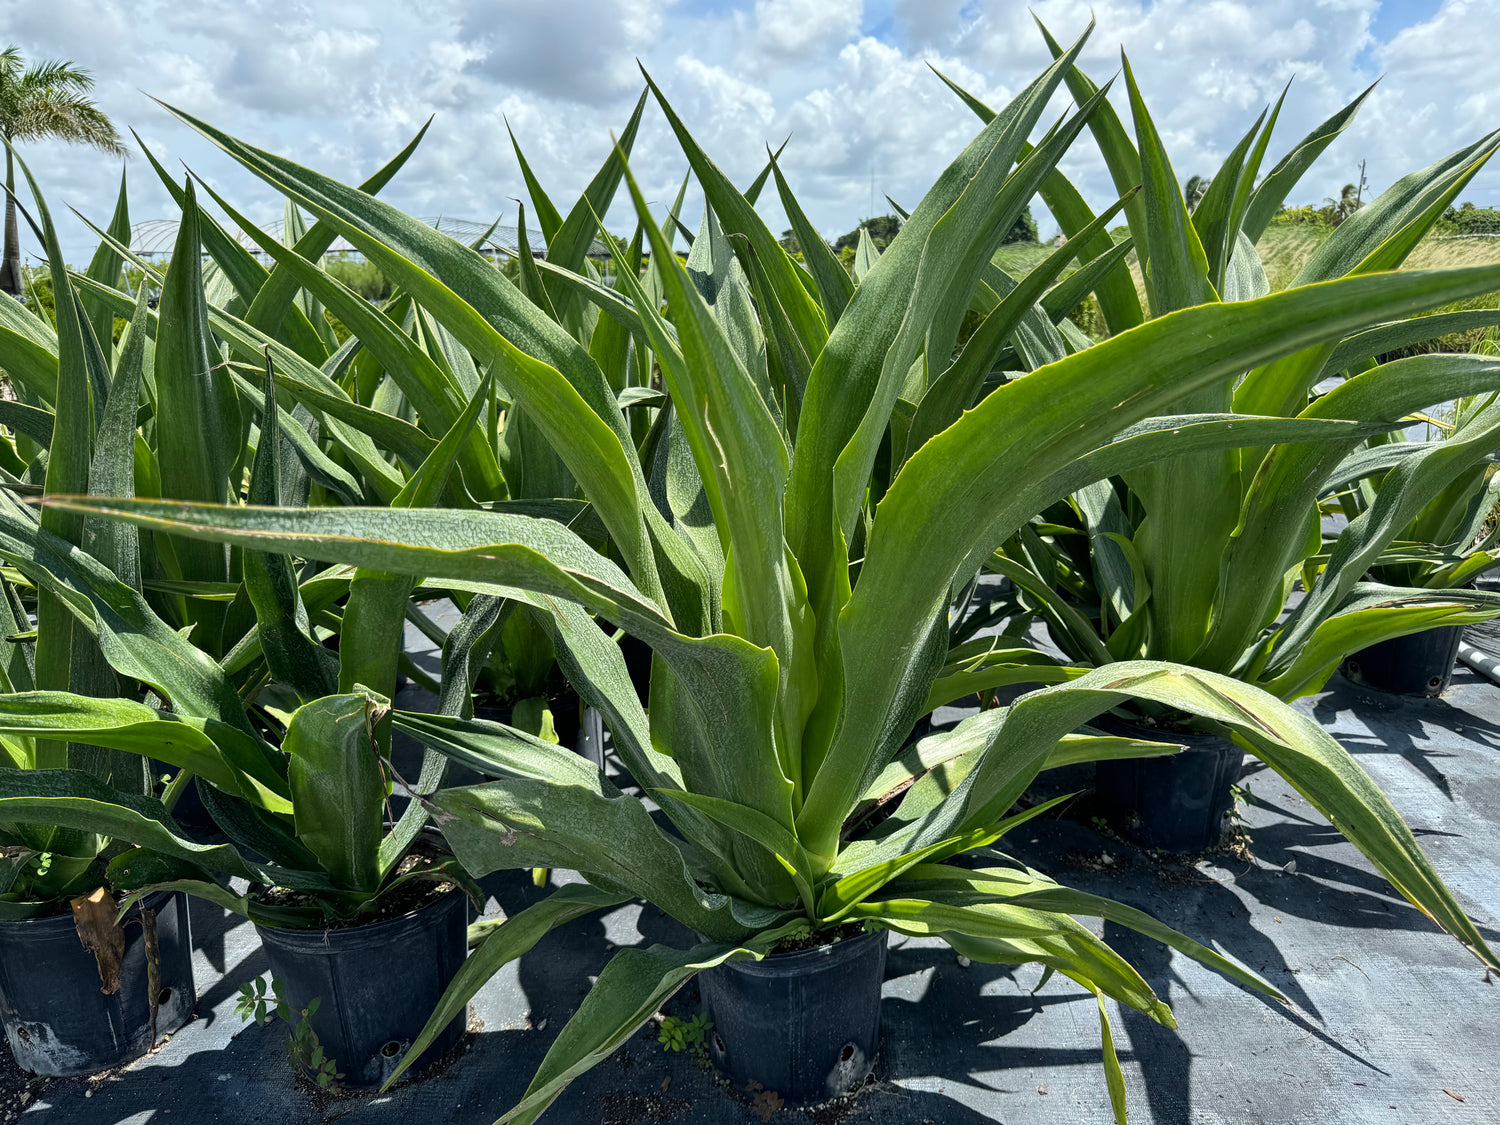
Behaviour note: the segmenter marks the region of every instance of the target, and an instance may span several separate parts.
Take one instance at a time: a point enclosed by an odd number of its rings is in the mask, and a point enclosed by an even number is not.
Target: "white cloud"
[[[781,164],[811,219],[830,236],[846,231],[871,209],[871,168],[877,212],[886,192],[909,207],[977,130],[978,122],[928,70],[928,61],[998,109],[1051,61],[1033,21],[1011,0],[686,0],[417,0],[400,5],[330,0],[50,0],[0,6],[0,37],[35,57],[66,55],[96,72],[100,104],[122,125],[136,126],[157,154],[191,164],[258,221],[281,214],[274,195],[140,94],[143,89],[257,144],[354,182],[395,153],[431,113],[437,119],[417,155],[383,194],[414,213],[489,220],[525,192],[503,123],[508,120],[542,181],[565,210],[602,162],[640,92],[639,57],[717,164],[745,185],[764,164],[765,148],[792,134]],[[1370,36],[1375,0],[1037,0],[1036,13],[1066,43],[1098,19],[1081,61],[1101,83],[1117,73],[1123,43],[1180,176],[1211,173],[1255,117],[1296,76],[1271,149],[1278,155],[1382,73],[1384,79],[1353,126],[1305,180],[1297,198],[1317,201],[1354,176],[1362,158],[1376,190],[1500,125],[1486,29],[1500,26],[1500,0],[1448,0],[1431,18],[1381,43]],[[92,153],[44,143],[29,154],[65,225],[64,200],[102,220],[112,206],[118,171]],[[674,195],[686,162],[655,105],[648,107],[631,163],[649,198],[664,204]],[[1087,136],[1063,164],[1091,201],[1102,206],[1115,193]],[[143,161],[131,161],[132,209],[138,219],[170,215],[171,207]],[[1480,174],[1465,194],[1482,203],[1500,203],[1500,169]],[[66,226],[69,254],[85,259],[91,243],[80,227]],[[775,230],[781,222],[773,191],[761,203]],[[1128,122],[1121,82],[1110,96]],[[618,203],[612,225],[633,225]],[[1068,104],[1060,96],[1045,122]]]
[[[837,48],[859,32],[863,9],[862,0],[755,0],[755,19],[759,40],[767,51],[796,55],[820,48]]]

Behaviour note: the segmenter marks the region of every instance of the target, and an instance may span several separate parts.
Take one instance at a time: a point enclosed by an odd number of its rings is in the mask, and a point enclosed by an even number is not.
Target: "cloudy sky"
[[[507,119],[548,191],[564,211],[605,156],[642,86],[635,59],[648,68],[709,153],[743,186],[764,162],[765,144],[791,136],[782,165],[814,223],[831,237],[854,226],[886,192],[909,207],[977,129],[977,122],[926,68],[929,62],[996,107],[1008,100],[1049,61],[1040,36],[1019,0],[355,0],[0,0],[0,42],[17,43],[29,57],[67,56],[95,72],[99,104],[178,171],[185,162],[258,221],[280,216],[279,201],[155,105],[147,93],[211,121],[237,136],[356,183],[402,146],[430,114],[436,121],[423,146],[384,195],[415,215],[513,221],[523,184],[504,129]],[[1303,203],[1338,193],[1364,159],[1375,190],[1500,126],[1493,55],[1500,0],[1036,0],[1028,6],[1065,42],[1084,31],[1091,7],[1099,23],[1083,55],[1084,67],[1100,82],[1115,72],[1125,48],[1180,176],[1211,172],[1257,114],[1295,76],[1272,149],[1276,156],[1376,78],[1384,79],[1356,122],[1302,183]],[[118,182],[118,163],[58,144],[36,144],[27,151],[57,213],[65,202],[104,223]],[[669,202],[686,166],[658,110],[649,108],[632,164],[650,199]],[[173,210],[144,159],[130,159],[133,219],[169,217]],[[1114,198],[1101,162],[1086,137],[1063,166],[1097,206]],[[1500,205],[1499,160],[1465,192],[1482,205]],[[71,218],[64,237],[70,258],[85,259],[92,242]],[[764,208],[775,230],[785,225],[777,208]]]

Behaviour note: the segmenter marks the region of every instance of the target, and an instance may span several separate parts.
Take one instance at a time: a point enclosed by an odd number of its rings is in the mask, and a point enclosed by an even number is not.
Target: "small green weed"
[[[707,1056],[707,1041],[706,1034],[713,1026],[711,1021],[701,1013],[686,1021],[670,1016],[661,1017],[658,1039],[666,1051],[679,1052],[686,1051],[701,1059]]]
[[[294,1071],[306,1070],[321,1089],[336,1093],[345,1074],[338,1071],[336,1061],[327,1057],[311,1023],[311,1018],[320,1007],[321,998],[314,998],[296,1015],[282,998],[279,982],[274,979],[257,978],[240,986],[235,1011],[242,1018],[263,1025],[278,1017],[288,1026],[288,1057]]]

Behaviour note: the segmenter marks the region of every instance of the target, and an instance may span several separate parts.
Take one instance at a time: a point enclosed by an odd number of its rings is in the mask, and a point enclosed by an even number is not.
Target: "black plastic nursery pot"
[[[468,898],[457,889],[441,899],[403,917],[344,929],[320,930],[285,929],[255,924],[283,999],[298,1019],[316,998],[320,1003],[309,1020],[326,1057],[334,1061],[346,1088],[377,1088],[391,1073],[419,1033],[464,961],[467,950]],[[465,1015],[460,1012],[411,1067],[415,1075],[457,1046],[465,1030]]]
[[[810,950],[768,956],[762,961],[730,962],[700,975],[700,992],[712,1026],[708,1034],[710,1056],[717,1067],[740,1089],[759,1087],[779,1094],[791,1107],[823,1103],[861,1084],[872,1071],[879,1041],[880,1006],[887,947],[887,932],[879,930]]]
[[[1463,630],[1463,626],[1443,626],[1387,640],[1358,651],[1347,658],[1341,668],[1343,675],[1353,683],[1395,694],[1436,697],[1448,687],[1452,677]]]
[[[105,1071],[145,1055],[160,1036],[177,1030],[191,1018],[196,1003],[188,906],[185,894],[157,893],[142,900],[122,919],[125,947],[116,991],[105,993],[96,956],[82,944],[71,912],[42,918],[0,922],[0,1019],[16,1062],[22,1069],[45,1076],[81,1076]],[[148,958],[147,924],[154,925],[155,958]]]
[[[1101,801],[1119,817],[1126,834],[1145,846],[1180,853],[1194,853],[1219,845],[1224,837],[1233,803],[1233,788],[1242,771],[1244,752],[1227,738],[1208,733],[1161,730],[1107,716],[1095,720],[1093,726],[1110,734],[1150,741],[1179,743],[1187,748],[1172,756],[1096,762],[1096,791]]]

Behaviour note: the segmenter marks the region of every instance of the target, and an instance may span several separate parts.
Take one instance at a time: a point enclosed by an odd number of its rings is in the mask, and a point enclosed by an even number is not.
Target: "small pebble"
[[[971,961],[967,956],[959,955],[956,959],[960,967],[967,968],[971,966]]]

